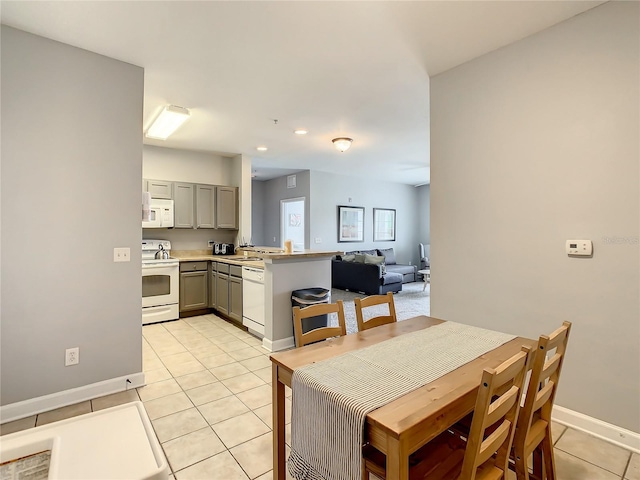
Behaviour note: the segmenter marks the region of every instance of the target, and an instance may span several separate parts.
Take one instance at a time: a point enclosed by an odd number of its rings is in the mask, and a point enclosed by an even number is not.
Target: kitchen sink
[[[244,257],[240,258],[232,259],[235,261],[260,261],[264,259],[261,257]]]

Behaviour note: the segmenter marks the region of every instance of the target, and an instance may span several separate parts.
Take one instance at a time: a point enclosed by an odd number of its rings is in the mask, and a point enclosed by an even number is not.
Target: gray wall
[[[265,208],[264,204],[265,200],[265,181],[254,181],[252,183],[252,200],[251,204],[252,216],[252,237],[250,240],[254,245],[266,245],[266,240],[264,235],[265,221],[264,223]],[[250,239],[245,239],[248,243]]]
[[[309,248],[309,224],[314,220],[310,215],[309,205],[310,201],[310,171],[303,171],[296,174],[296,188],[287,188],[287,176],[285,176],[262,182],[264,184],[263,209],[263,222],[262,237],[264,246],[281,247],[282,243],[280,227],[280,200],[287,199],[305,197],[305,211],[306,209],[305,219],[306,243],[305,248]],[[255,241],[259,234],[255,230],[254,237],[254,244],[261,245]],[[254,222],[252,228],[258,224]]]
[[[394,248],[398,263],[407,263],[418,264],[418,218],[423,214],[418,201],[417,189],[412,186],[396,183],[365,179],[358,177],[311,171],[310,237],[312,248],[318,250],[333,250],[346,251],[379,248]],[[352,243],[339,243],[337,236],[337,205],[365,207],[364,242]],[[396,209],[396,242],[373,242],[373,208]],[[316,239],[320,239],[321,243],[315,243]]]
[[[418,232],[418,238],[420,243],[430,244],[430,185],[425,185],[416,188],[418,196],[419,215],[417,216]]]
[[[2,103],[1,188],[1,405],[5,405],[142,371],[140,244],[142,139],[143,70],[138,67],[3,26],[1,36]],[[131,263],[113,263],[113,247],[131,247]],[[80,365],[64,367],[65,348],[80,347]]]
[[[556,404],[636,432],[640,431],[640,378],[639,131],[639,13],[638,2],[610,2],[544,31],[482,57],[431,79],[432,293],[431,313],[435,316],[535,338],[558,327],[564,319],[574,324]],[[593,239],[594,258],[568,258],[564,251],[566,239]]]

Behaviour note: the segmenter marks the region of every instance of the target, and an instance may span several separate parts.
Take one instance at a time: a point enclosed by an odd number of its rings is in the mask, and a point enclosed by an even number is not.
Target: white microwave
[[[142,220],[142,228],[172,228],[174,225],[174,200],[152,199],[150,205],[150,215],[149,220]]]

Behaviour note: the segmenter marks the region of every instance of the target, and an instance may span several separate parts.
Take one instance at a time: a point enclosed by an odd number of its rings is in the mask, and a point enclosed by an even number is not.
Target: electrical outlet
[[[215,242],[212,240],[210,240],[207,242],[208,246],[209,247],[213,247],[213,246]]]
[[[321,237],[316,237],[315,240],[315,244],[321,244],[322,242],[322,241]]]
[[[72,348],[66,349],[65,354],[65,366],[77,365],[79,362],[79,347],[76,347]]]
[[[273,242],[276,242],[276,238],[275,235],[273,238]]]
[[[114,262],[129,262],[130,260],[130,248],[126,247],[121,247],[123,248],[114,248]]]

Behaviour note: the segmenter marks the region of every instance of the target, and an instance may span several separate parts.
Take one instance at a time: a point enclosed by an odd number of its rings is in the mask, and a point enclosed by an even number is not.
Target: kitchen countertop
[[[327,257],[345,253],[340,251],[326,251],[310,250],[298,251],[287,254],[280,251],[266,252],[249,251],[249,257],[260,257],[260,260],[245,260],[244,255],[212,255],[210,249],[205,250],[171,250],[171,256],[183,262],[188,261],[215,261],[242,266],[244,265],[259,268],[265,268],[265,263],[263,259],[270,261],[277,260],[308,259]]]
[[[171,250],[171,257],[176,258],[181,262],[192,261],[215,261],[235,265],[242,266],[244,265],[264,269],[264,260],[244,260],[244,255],[212,255],[210,250],[193,250],[181,251]]]

